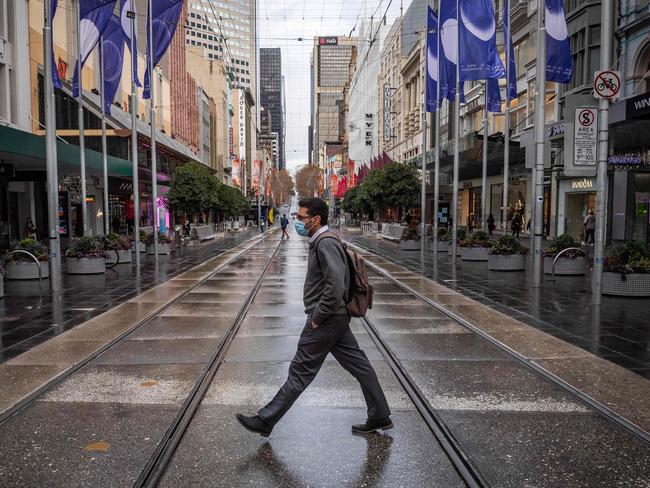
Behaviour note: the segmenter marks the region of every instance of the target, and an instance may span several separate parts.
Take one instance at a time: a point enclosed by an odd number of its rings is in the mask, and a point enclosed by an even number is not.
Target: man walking
[[[329,352],[359,382],[367,405],[368,418],[365,423],[351,426],[354,433],[366,433],[393,428],[391,413],[376,374],[365,354],[360,348],[349,326],[351,317],[346,307],[350,284],[350,273],[346,252],[334,234],[328,232],[328,207],[323,200],[316,198],[300,199],[295,222],[296,233],[304,237],[309,237],[309,255],[307,273],[303,290],[303,298],[307,319],[299,340],[297,350],[289,368],[288,378],[273,399],[254,416],[237,415],[237,420],[247,429],[267,438],[276,424],[313,380]]]
[[[288,219],[284,213],[281,219],[281,224],[282,234],[281,238],[282,240],[286,236],[287,239],[289,239],[289,236],[287,232],[287,228],[289,223]]]
[[[595,219],[593,210],[590,210],[585,218],[583,225],[584,229],[585,243],[588,245],[593,245],[595,240],[594,235],[595,237]]]

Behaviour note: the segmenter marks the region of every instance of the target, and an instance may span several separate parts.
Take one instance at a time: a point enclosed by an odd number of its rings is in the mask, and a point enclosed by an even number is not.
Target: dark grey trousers
[[[287,380],[272,400],[257,413],[264,422],[273,425],[277,423],[314,379],[321,367],[328,353],[331,353],[341,366],[354,376],[360,384],[366,402],[369,419],[382,419],[388,417],[391,413],[377,376],[366,355],[360,348],[349,326],[351,318],[347,315],[333,316],[317,329],[312,328],[310,316],[308,318],[299,340],[296,354],[291,362]]]

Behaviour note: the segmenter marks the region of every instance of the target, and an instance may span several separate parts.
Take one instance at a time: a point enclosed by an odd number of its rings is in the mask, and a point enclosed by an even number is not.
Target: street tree
[[[383,187],[385,191],[383,199],[387,207],[401,209],[405,209],[419,204],[421,193],[421,182],[418,170],[413,165],[393,162],[383,168]]]
[[[170,211],[184,213],[188,218],[196,223],[197,215],[219,207],[219,199],[218,190],[220,183],[207,167],[200,163],[188,163],[177,167],[171,181],[170,189],[166,196],[166,206]]]
[[[296,174],[295,183],[298,194],[303,197],[311,197],[318,193],[319,189],[319,184],[320,168],[314,165],[304,165]]]
[[[270,178],[270,183],[273,200],[277,204],[281,205],[288,202],[294,193],[294,183],[292,178],[288,172],[284,169],[279,171],[272,171]]]
[[[347,191],[340,204],[341,208],[346,212],[350,214],[355,218],[358,218],[362,215],[372,213],[372,207],[368,201],[362,186],[355,186]]]
[[[217,191],[218,203],[217,207],[214,209],[220,212],[226,217],[236,217],[248,214],[250,207],[248,200],[238,188],[224,184],[220,184]]]

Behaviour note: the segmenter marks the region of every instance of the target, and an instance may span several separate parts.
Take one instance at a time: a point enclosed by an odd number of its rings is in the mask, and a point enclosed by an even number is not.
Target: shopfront
[[[567,233],[576,239],[583,240],[583,226],[585,218],[590,210],[595,212],[596,208],[596,178],[574,178],[560,180],[558,186],[557,219],[557,235]]]
[[[524,218],[522,219],[527,220],[526,206],[527,196],[527,181],[522,177],[516,176],[509,178],[507,219],[509,223],[517,212]],[[497,225],[501,224],[502,218],[501,214],[503,205],[503,179],[501,176],[489,185],[490,191],[490,211],[494,217]]]

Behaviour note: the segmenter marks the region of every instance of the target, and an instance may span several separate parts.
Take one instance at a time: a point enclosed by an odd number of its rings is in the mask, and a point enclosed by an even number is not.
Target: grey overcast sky
[[[259,0],[259,47],[280,47],[282,51],[282,68],[285,79],[286,105],[286,151],[287,169],[292,173],[299,167],[307,163],[307,140],[310,115],[310,58],[314,36],[348,36],[353,27],[357,25],[356,35],[363,18],[374,14],[375,20],[387,12],[387,21],[389,26],[399,14],[401,3],[405,10],[412,0],[313,0]]]

